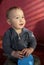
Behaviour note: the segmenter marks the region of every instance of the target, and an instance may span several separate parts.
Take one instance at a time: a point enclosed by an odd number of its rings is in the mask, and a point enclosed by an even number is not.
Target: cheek
[[[26,24],[26,21],[24,19],[24,24]]]
[[[17,21],[13,23],[14,26],[18,26],[19,25],[18,21]]]
[[[13,19],[11,20],[13,25],[17,23],[17,21]]]

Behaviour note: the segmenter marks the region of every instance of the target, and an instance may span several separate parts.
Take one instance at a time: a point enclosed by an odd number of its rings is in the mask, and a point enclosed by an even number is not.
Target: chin
[[[20,27],[20,29],[24,28],[25,27]]]
[[[24,25],[20,27],[20,28],[24,28]]]

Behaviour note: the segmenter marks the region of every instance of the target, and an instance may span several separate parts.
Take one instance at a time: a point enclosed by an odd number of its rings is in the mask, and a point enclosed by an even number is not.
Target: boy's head
[[[8,10],[6,15],[9,26],[10,25],[14,28],[18,29],[22,29],[25,25],[25,21],[26,23],[24,16],[23,10],[21,8],[17,7],[13,7]]]

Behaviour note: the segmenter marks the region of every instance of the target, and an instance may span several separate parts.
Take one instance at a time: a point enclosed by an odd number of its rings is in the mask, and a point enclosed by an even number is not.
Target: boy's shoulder
[[[5,34],[9,34],[13,31],[11,27],[7,29],[5,33]]]
[[[22,29],[25,31],[23,32],[32,33],[32,31],[26,28]]]
[[[24,28],[24,32],[25,32],[31,37],[35,37],[32,31],[26,28]]]

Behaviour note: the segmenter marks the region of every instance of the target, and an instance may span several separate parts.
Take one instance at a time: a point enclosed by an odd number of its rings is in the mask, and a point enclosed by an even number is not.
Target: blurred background
[[[0,65],[3,65],[5,61],[6,57],[3,55],[4,51],[3,53],[2,42],[3,36],[5,32],[10,26],[7,24],[6,19],[6,12],[10,7],[17,6],[21,7],[23,9],[25,16],[25,18],[27,22],[25,27],[32,31],[33,31],[34,34],[36,38],[37,42],[37,47],[34,52],[33,54],[39,57],[41,62],[41,65],[44,65],[44,0],[0,0],[0,61],[1,59],[0,63],[2,63]]]

